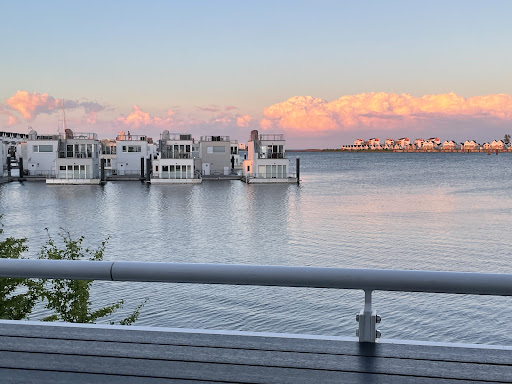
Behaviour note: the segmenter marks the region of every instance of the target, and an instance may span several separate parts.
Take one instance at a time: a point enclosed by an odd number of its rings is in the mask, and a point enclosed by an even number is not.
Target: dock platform
[[[356,338],[183,329],[111,326],[0,320],[0,378],[3,383],[270,383],[447,383],[512,383],[512,348],[462,344],[442,344],[384,340],[374,343],[359,343]]]

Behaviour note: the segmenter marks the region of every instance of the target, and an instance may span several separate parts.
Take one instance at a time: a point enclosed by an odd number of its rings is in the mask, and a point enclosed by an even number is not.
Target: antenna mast
[[[62,104],[63,120],[63,127],[65,133],[66,130],[66,122],[65,113],[64,104],[64,100],[62,100]]]

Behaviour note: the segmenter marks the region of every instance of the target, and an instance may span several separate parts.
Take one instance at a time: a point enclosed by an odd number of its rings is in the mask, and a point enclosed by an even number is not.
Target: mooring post
[[[8,177],[11,177],[11,157],[9,156],[7,156],[7,173]]]
[[[365,294],[365,303],[364,307],[356,317],[356,320],[359,324],[359,328],[356,332],[360,342],[375,342],[376,338],[380,338],[380,332],[376,328],[376,323],[380,323],[381,319],[376,312],[372,310],[372,290],[364,290]]]
[[[140,179],[143,180],[144,180],[145,176],[145,158],[143,157],[141,157],[141,164]]]
[[[151,162],[151,158],[147,158],[149,159],[146,159],[146,182],[150,182],[150,179],[152,167]]]
[[[20,157],[18,161],[19,161],[19,181],[23,181],[24,180],[23,177],[24,173],[23,164],[23,159]]]
[[[105,167],[106,159],[101,159],[100,162],[100,176],[101,182],[105,182],[106,179],[105,174]]]
[[[296,159],[296,170],[297,184],[301,183],[300,182],[300,159],[298,156]]]

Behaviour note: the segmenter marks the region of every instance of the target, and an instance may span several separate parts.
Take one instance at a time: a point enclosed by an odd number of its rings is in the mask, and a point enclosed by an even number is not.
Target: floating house
[[[248,144],[248,159],[243,161],[243,172],[244,180],[248,183],[297,183],[297,178],[293,175],[289,174],[289,160],[286,156],[285,149],[285,140],[283,134],[259,134],[257,130],[252,130]]]
[[[201,136],[199,144],[199,156],[201,160],[201,174],[204,176],[217,176],[224,175],[226,176],[231,174],[231,142],[229,136]]]
[[[194,144],[191,134],[175,133],[170,133],[167,130],[163,132],[159,141],[158,150],[152,165],[152,174],[150,180],[151,184],[176,184],[201,183],[200,175],[195,171],[194,160],[192,153],[192,148]]]
[[[36,176],[55,177],[56,171],[56,161],[58,157],[60,138],[59,134],[51,135],[39,135],[35,130],[31,130],[28,136],[27,142],[20,145],[21,151],[21,156],[23,159],[23,166],[25,171],[31,176]]]
[[[141,176],[145,166],[146,160],[152,158],[156,151],[156,146],[152,144],[152,139],[144,135],[134,135],[121,131],[116,138],[116,163],[115,165],[116,175],[121,176]]]
[[[55,178],[46,178],[46,184],[75,184],[96,185],[100,184],[99,166],[100,142],[97,138],[97,133],[75,133],[70,129],[65,129],[65,133],[59,137],[58,151],[58,155],[55,161]]]

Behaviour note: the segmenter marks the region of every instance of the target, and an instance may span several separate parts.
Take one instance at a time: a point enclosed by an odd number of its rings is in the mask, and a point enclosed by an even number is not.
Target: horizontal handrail
[[[0,277],[69,279],[156,282],[241,285],[277,286],[323,288],[413,292],[512,296],[512,274],[459,272],[369,269],[353,269],[339,268],[249,265],[150,262],[42,260],[38,259],[0,259]]]

